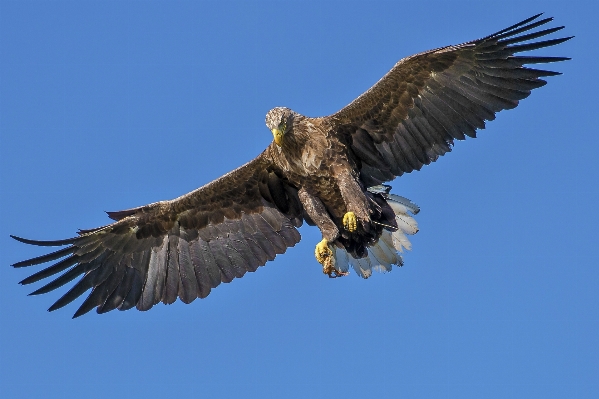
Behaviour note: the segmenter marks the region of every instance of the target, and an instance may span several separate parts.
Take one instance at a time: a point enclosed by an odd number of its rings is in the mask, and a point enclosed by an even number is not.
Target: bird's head
[[[294,117],[296,113],[289,109],[284,107],[277,107],[272,109],[267,113],[265,122],[268,129],[272,132],[275,142],[278,146],[282,145],[284,136],[292,130]]]

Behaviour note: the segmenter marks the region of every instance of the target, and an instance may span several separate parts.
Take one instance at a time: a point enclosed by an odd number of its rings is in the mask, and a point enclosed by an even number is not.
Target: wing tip
[[[46,286],[44,286],[28,294],[27,296],[35,296],[43,294],[48,292],[50,291],[45,290]],[[26,280],[26,279],[21,282],[18,284],[25,285],[27,284],[22,282]]]
[[[52,312],[61,308],[65,306],[68,303],[62,304],[60,304],[60,299],[53,304],[47,309],[48,312]]]
[[[492,34],[488,36],[488,38],[500,35],[502,34],[513,30],[529,23],[533,21],[545,13],[541,12],[520,22],[519,22],[501,30]],[[546,18],[546,22],[549,22],[553,20],[553,17]]]
[[[13,239],[20,242],[25,243],[27,243],[27,239],[22,238],[18,236],[10,234],[9,236]]]
[[[89,312],[89,310],[84,309],[80,308],[73,314],[72,319],[75,319]]]
[[[33,276],[30,276],[22,280],[17,284],[19,284],[24,286],[30,284],[36,281],[31,281],[31,277]],[[28,294],[28,296],[31,295],[33,294]]]
[[[23,238],[15,235],[10,235],[10,237],[22,243],[31,245],[42,246],[62,246],[72,244],[77,238],[77,237],[61,240],[35,240]]]

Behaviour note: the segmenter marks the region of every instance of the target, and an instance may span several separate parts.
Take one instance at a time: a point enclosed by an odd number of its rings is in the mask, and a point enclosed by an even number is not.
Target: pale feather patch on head
[[[293,111],[288,108],[284,107],[275,107],[269,111],[266,115],[265,122],[269,130],[278,129],[283,122],[285,122],[288,130],[291,126],[291,122]]]

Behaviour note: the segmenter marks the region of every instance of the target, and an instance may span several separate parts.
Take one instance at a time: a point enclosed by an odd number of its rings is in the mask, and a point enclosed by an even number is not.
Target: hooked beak
[[[271,130],[274,138],[275,143],[279,146],[281,146],[283,137],[283,133],[278,129],[277,130],[276,128]]]

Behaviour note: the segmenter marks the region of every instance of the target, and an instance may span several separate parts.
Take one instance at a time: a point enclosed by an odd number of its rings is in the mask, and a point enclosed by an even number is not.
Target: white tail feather
[[[335,266],[339,271],[344,272],[348,272],[349,270],[349,254],[344,250],[336,247],[334,259],[335,257]]]
[[[396,215],[399,214],[408,214],[409,210],[406,206],[400,203],[392,201],[388,201],[388,203]]]
[[[412,235],[418,232],[418,228],[417,223],[414,218],[408,215],[402,214],[396,214],[396,219],[398,226],[403,232],[407,234]]]
[[[397,260],[398,256],[397,252],[393,247],[389,247],[385,242],[384,240],[379,240],[379,241],[375,246],[379,248],[384,254],[386,258],[387,261],[392,264],[397,264]]]
[[[403,205],[409,209],[413,214],[417,214],[420,210],[420,208],[415,204],[408,199],[394,194],[388,194],[387,202],[392,206],[394,206],[390,204],[394,203],[398,203]]]
[[[356,272],[360,277],[367,278],[371,276],[372,272],[372,266],[369,259],[367,258],[356,259],[350,256],[349,260],[352,266]]]
[[[386,269],[391,269],[391,265],[395,263],[396,259],[390,259],[386,253],[382,250],[381,246],[377,243],[377,245],[368,248],[368,256],[373,258],[378,265],[382,266]]]
[[[368,252],[366,257],[358,259],[354,258],[341,248],[335,248],[334,262],[336,269],[342,272],[347,272],[350,264],[355,271],[360,277],[369,278],[372,274],[372,269],[381,272],[387,272],[391,271],[393,265],[401,266],[403,263],[403,259],[393,246],[387,242],[391,239],[391,234],[387,230],[383,233],[386,237],[380,240],[373,246],[368,248]]]
[[[403,249],[410,250],[411,250],[411,244],[410,242],[402,230],[398,229],[396,232],[392,233],[393,244],[394,248],[400,252],[403,252]]]
[[[418,232],[418,225],[416,221],[409,213],[416,214],[420,211],[418,206],[406,198],[392,194],[388,194],[387,198],[387,202],[395,213],[398,230],[394,232],[386,230],[383,231],[377,243],[367,249],[367,257],[356,259],[341,248],[335,248],[334,255],[334,264],[338,271],[345,272],[349,271],[349,264],[353,268],[360,277],[369,278],[372,274],[373,269],[380,272],[386,272],[391,271],[393,265],[399,266],[403,266],[403,260],[400,254],[404,249],[411,250],[411,244],[406,235],[412,235]]]

